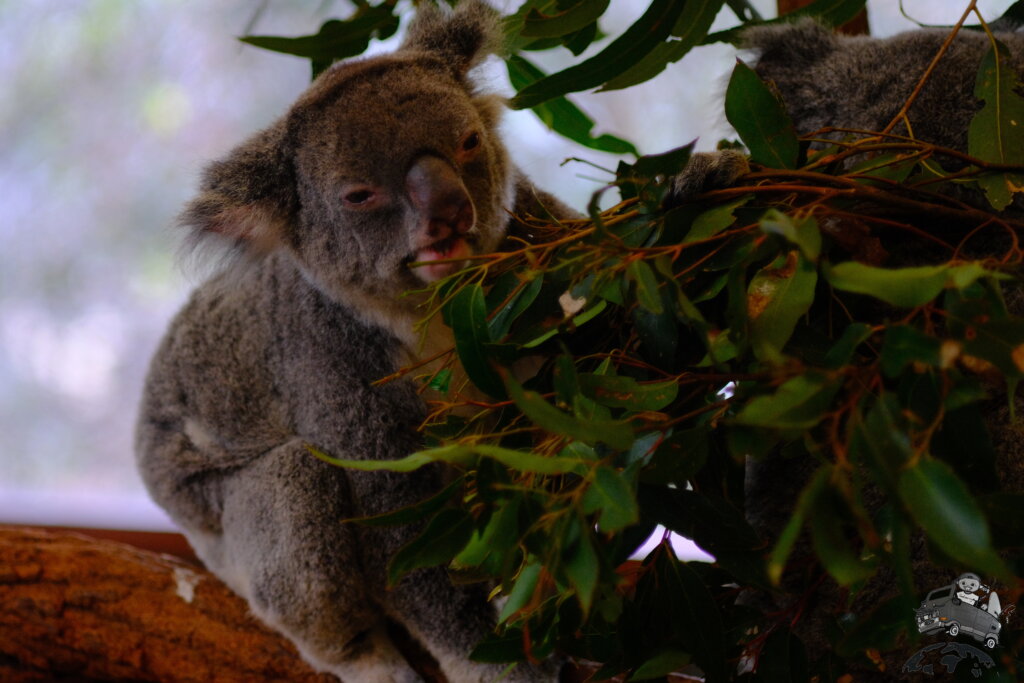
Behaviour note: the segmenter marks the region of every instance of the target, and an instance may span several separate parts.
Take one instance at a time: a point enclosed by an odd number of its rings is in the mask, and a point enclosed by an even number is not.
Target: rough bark
[[[249,613],[246,604],[207,571],[171,557],[138,550],[124,545],[66,533],[57,534],[17,527],[0,527],[0,681],[122,680],[174,682],[209,681],[290,681],[328,683],[334,677],[318,674],[302,661],[289,641],[266,628]]]

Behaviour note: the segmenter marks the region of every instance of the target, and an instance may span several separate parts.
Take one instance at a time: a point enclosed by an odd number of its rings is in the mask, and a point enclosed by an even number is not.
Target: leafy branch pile
[[[830,130],[799,139],[780,102],[746,65],[737,64],[727,91],[725,111],[750,154],[754,170],[735,185],[666,209],[671,176],[686,165],[689,147],[620,164],[614,183],[624,201],[602,213],[595,195],[587,219],[555,225],[520,216],[532,238],[484,257],[431,292],[428,315],[443,314],[457,342],[446,361],[463,367],[475,390],[449,368],[419,376],[433,411],[424,427],[430,447],[396,462],[335,461],[347,467],[407,471],[441,461],[458,471],[456,480],[427,502],[362,522],[385,525],[427,519],[424,532],[391,561],[392,582],[419,567],[447,564],[464,579],[493,579],[505,597],[498,634],[477,646],[475,658],[500,662],[544,657],[555,650],[602,664],[601,675],[649,679],[692,665],[709,679],[804,680],[814,675],[838,676],[850,665],[917,638],[912,611],[927,587],[914,583],[912,541],[923,532],[931,565],[974,571],[1002,583],[1004,605],[1021,598],[1024,493],[1002,490],[988,421],[1024,378],[1024,320],[1006,302],[1019,298],[1022,216],[1010,206],[1024,161],[1014,76],[996,41],[979,69],[977,95],[986,103],[971,126],[969,155],[888,133]],[[678,53],[715,36],[677,34],[689,12],[717,13],[724,2],[657,2],[606,51],[640,45],[610,76],[596,56],[574,68],[597,70],[590,82],[564,72],[544,79],[514,55],[509,70],[529,76],[516,101],[564,124],[567,85],[622,87],[659,71]],[[792,595],[791,608],[763,613],[737,599],[753,590],[783,596],[793,574],[817,576],[854,596],[882,572],[895,597],[871,611],[837,615],[827,637],[832,653],[810,660],[797,634],[808,595]],[[808,476],[778,537],[763,537],[746,521],[744,474],[750,460],[803,462]],[[592,40],[605,3],[531,2],[510,20],[520,49],[557,44],[576,49]],[[645,557],[630,561],[633,552],[660,525],[696,541],[716,562],[681,562],[666,539]],[[1021,639],[1005,628],[997,675],[1013,676]],[[848,12],[864,3],[818,2]],[[594,146],[619,144],[612,138],[590,138]],[[986,196],[992,208],[961,200]]]

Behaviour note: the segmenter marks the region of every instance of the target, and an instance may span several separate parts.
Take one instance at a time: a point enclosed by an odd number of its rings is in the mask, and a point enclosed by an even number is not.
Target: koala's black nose
[[[406,187],[410,199],[426,226],[427,235],[431,238],[445,238],[453,234],[462,234],[472,229],[475,219],[473,205],[463,183],[452,166],[444,160],[435,156],[422,156],[409,170],[406,177]]]

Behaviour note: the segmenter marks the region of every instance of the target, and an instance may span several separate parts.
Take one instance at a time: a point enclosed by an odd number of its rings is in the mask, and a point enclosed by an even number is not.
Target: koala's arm
[[[671,207],[682,203],[703,192],[732,185],[740,177],[750,171],[749,163],[746,155],[735,150],[720,150],[722,151],[696,153],[691,156],[687,164],[680,173],[671,178],[669,192],[664,202],[666,206]]]
[[[550,193],[538,188],[518,169],[513,167],[514,192],[512,212],[513,216],[520,219],[535,218],[554,221],[581,218],[582,214],[569,206]]]

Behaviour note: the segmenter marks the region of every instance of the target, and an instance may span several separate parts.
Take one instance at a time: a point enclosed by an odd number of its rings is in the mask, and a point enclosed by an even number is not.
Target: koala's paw
[[[679,174],[669,179],[670,189],[664,203],[666,207],[676,206],[703,192],[732,185],[739,177],[749,172],[750,168],[746,155],[735,150],[723,150],[715,152],[693,154],[686,166]]]

